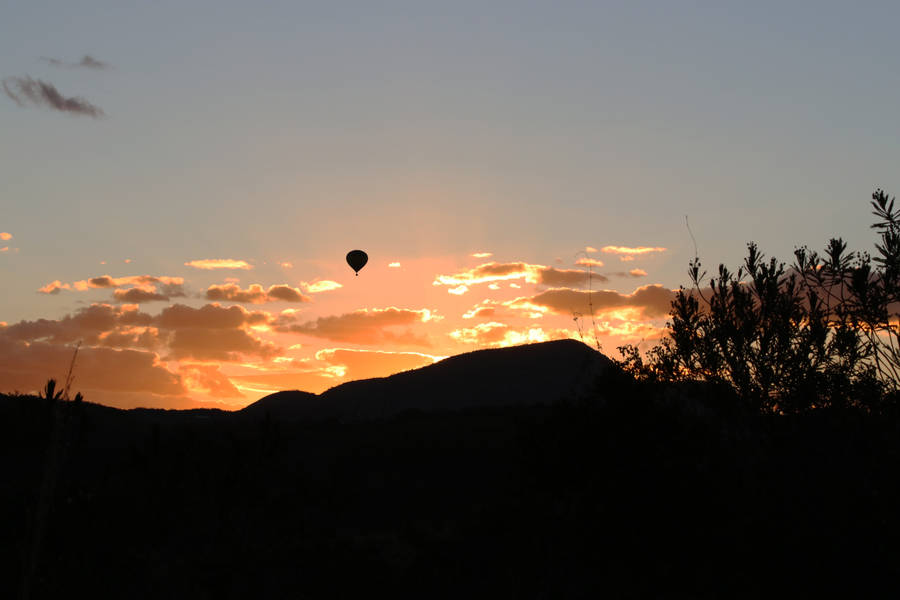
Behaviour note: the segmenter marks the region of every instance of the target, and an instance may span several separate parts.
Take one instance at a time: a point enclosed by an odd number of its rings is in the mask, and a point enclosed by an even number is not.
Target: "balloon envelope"
[[[348,264],[357,274],[364,267],[368,260],[367,254],[361,250],[352,250],[347,254],[346,259]]]

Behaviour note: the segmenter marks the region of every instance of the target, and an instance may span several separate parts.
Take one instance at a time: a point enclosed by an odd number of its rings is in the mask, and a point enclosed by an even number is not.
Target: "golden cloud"
[[[460,343],[477,347],[504,347],[548,341],[551,337],[539,327],[533,327],[522,329],[517,329],[503,323],[495,322],[490,322],[479,324],[471,328],[460,328],[449,333],[450,337]]]
[[[0,232],[0,240],[7,241],[12,239],[13,238],[12,234],[11,234],[7,232]]]
[[[601,250],[602,252],[612,254],[618,255],[621,261],[629,261],[634,260],[635,257],[652,253],[663,252],[667,250],[667,248],[661,247],[647,247],[641,246],[637,247],[617,246],[613,246],[604,246]]]
[[[390,268],[399,268],[401,267],[401,263],[397,262],[392,262],[388,264],[389,269]]]
[[[218,269],[237,269],[250,270],[254,266],[243,260],[227,259],[204,259],[200,260],[195,260],[184,263],[187,266],[199,269],[209,270]]]
[[[603,261],[597,259],[586,257],[582,257],[576,260],[575,264],[584,266],[595,267],[603,267],[604,265]]]
[[[319,280],[311,283],[301,282],[301,286],[309,293],[318,293],[335,290],[344,286],[334,281],[328,280]]]
[[[438,275],[432,283],[437,286],[443,285],[452,286],[448,291],[452,294],[461,294],[467,292],[470,286],[487,283],[491,289],[496,289],[497,282],[508,281],[513,288],[518,286],[515,282],[521,280],[527,283],[538,284],[556,287],[564,286],[568,287],[587,285],[590,278],[601,282],[608,281],[606,277],[600,274],[589,274],[587,270],[569,269],[560,269],[537,264],[531,264],[523,262],[500,263],[490,262],[450,275]]]
[[[476,258],[488,258],[494,255],[490,252],[478,252],[470,255],[471,257]]]

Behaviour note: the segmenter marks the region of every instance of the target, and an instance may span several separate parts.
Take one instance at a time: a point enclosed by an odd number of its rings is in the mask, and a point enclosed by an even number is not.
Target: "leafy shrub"
[[[639,378],[672,381],[689,379],[728,384],[745,401],[767,412],[790,413],[825,407],[853,407],[881,411],[895,398],[900,387],[900,210],[894,210],[894,200],[880,189],[873,192],[871,205],[878,220],[873,226],[880,236],[874,259],[869,253],[848,251],[842,238],[831,239],[822,256],[804,247],[795,248],[795,260],[789,267],[774,258],[766,259],[755,243],[750,243],[744,264],[734,273],[720,263],[717,274],[707,280],[698,257],[689,264],[690,288],[681,287],[672,303],[666,337],[643,357],[634,345],[621,346],[622,365]]]

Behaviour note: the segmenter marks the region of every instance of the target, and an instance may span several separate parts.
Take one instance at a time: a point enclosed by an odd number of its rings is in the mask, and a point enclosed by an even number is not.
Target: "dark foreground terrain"
[[[518,405],[404,412],[373,420],[293,419],[266,411],[120,411],[87,403],[58,405],[30,396],[0,396],[3,535],[0,539],[0,598],[16,598],[26,582],[30,598],[92,597],[97,598],[600,598],[707,598],[810,597],[838,593],[861,597],[897,597],[900,562],[900,430],[897,417],[831,411],[791,417],[759,416],[741,409],[728,395],[699,387],[659,388],[611,370],[599,378],[594,392],[578,400],[556,399],[544,406]]]

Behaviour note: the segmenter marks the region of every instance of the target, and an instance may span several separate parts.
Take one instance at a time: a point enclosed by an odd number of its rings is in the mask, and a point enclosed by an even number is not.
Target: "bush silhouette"
[[[894,200],[878,188],[872,195],[871,207],[878,221],[871,226],[880,234],[874,259],[868,252],[851,252],[841,238],[830,239],[822,256],[804,247],[796,248],[791,266],[762,254],[755,243],[749,243],[747,257],[735,273],[720,263],[717,274],[708,279],[697,256],[689,263],[690,288],[680,288],[672,302],[666,337],[643,357],[634,345],[621,346],[622,365],[639,378],[664,381],[697,380],[730,385],[741,399],[764,412],[795,413],[818,408],[859,408],[875,412],[885,410],[896,397],[900,379],[900,210],[894,210]]]

